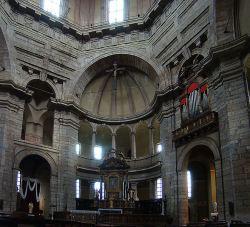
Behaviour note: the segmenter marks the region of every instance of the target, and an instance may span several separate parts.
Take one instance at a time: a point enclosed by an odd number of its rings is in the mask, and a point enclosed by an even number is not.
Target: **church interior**
[[[250,226],[250,33],[250,0],[0,0],[0,226],[49,227],[99,227],[103,226],[124,227],[150,227],[191,226],[195,227]]]

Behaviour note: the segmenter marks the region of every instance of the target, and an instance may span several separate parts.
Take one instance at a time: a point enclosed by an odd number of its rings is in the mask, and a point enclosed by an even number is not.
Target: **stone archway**
[[[180,224],[186,224],[189,222],[198,222],[206,218],[210,218],[210,214],[213,210],[213,203],[216,202],[219,206],[222,215],[223,207],[223,198],[221,190],[222,185],[221,174],[221,163],[220,154],[216,142],[210,138],[205,138],[203,139],[199,139],[186,145],[181,151],[177,161],[178,180],[177,184],[178,190],[178,194],[179,220]],[[191,176],[191,186],[187,183],[189,183],[188,175]]]
[[[46,160],[49,164],[51,169],[51,175],[56,176],[58,175],[58,168],[56,160],[54,160],[54,159],[50,154],[45,152],[41,152],[37,150],[23,149],[25,150],[18,150],[15,155],[14,168],[15,169],[19,169],[20,164],[22,160],[26,157],[30,155],[36,155],[40,156]]]
[[[29,155],[23,158],[20,163],[19,168],[17,184],[18,193],[17,194],[17,210],[24,212],[30,212],[30,206],[32,206],[32,213],[36,215],[41,214],[45,215],[47,218],[49,215],[51,205],[50,192],[51,168],[47,160],[42,157],[38,155]]]
[[[48,183],[49,187],[48,193],[50,200],[48,204],[47,202],[45,215],[51,214],[52,210],[58,210],[60,203],[59,205],[58,196],[58,169],[57,160],[48,153],[35,150],[23,149],[25,150],[18,150],[15,155],[13,169],[15,170],[13,173],[13,179],[17,179],[17,175],[20,170],[20,166],[22,161],[26,158],[30,156],[36,156],[48,163],[48,165],[50,169],[50,178]],[[14,184],[13,184],[13,191],[16,195],[16,180]],[[15,203],[17,197],[13,197],[13,203]],[[15,209],[13,206],[13,210]]]
[[[141,57],[144,56],[139,54],[131,53],[127,51],[127,52],[108,53],[104,53],[103,55],[97,57],[87,64],[85,64],[83,69],[77,73],[80,77],[78,76],[76,81],[72,84],[72,88],[69,90],[70,94],[74,94],[74,99],[76,103],[79,103],[81,94],[85,88],[93,78],[109,65],[113,65],[114,62],[117,62],[118,65],[134,67],[139,70],[156,79],[158,84],[164,81],[164,76],[163,69],[159,68],[151,59]]]

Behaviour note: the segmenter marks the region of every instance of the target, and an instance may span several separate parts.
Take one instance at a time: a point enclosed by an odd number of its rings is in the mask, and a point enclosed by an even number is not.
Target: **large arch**
[[[56,160],[47,152],[43,152],[33,149],[24,149],[22,150],[18,150],[15,155],[14,162],[14,169],[19,169],[20,164],[22,160],[26,157],[31,155],[35,155],[39,156],[43,158],[47,161],[50,166],[51,170],[51,175],[53,176],[57,176],[58,174],[58,166]]]
[[[185,164],[185,162],[188,158],[188,156],[193,148],[197,146],[205,146],[209,148],[212,152],[214,156],[214,160],[217,161],[221,159],[219,149],[214,139],[207,137],[205,138],[197,139],[183,147],[180,152],[180,155],[177,162],[177,169],[178,171],[182,171]]]
[[[159,65],[151,59],[147,57],[145,57],[145,53],[139,53],[132,51],[124,50],[122,50],[118,51],[112,51],[99,55],[95,58],[90,61],[89,61],[86,65],[85,60],[83,68],[76,72],[76,77],[77,79],[71,84],[72,88],[68,90],[67,96],[68,95],[74,94],[74,101],[79,102],[79,97],[78,97],[82,92],[86,86],[93,78],[93,72],[97,72],[92,70],[97,66],[98,69],[103,68],[99,65],[100,61],[105,61],[105,59],[109,59],[113,57],[114,56],[122,56],[126,57],[127,55],[127,60],[126,64],[130,65],[136,68],[145,72],[145,70],[151,71],[157,78],[159,84],[160,82],[160,84],[165,80],[164,75],[164,70],[162,66],[159,67]]]
[[[205,161],[211,164],[210,169],[206,168],[206,170],[211,176],[207,175],[208,179],[213,179],[207,187],[206,189],[208,193],[207,195],[210,200],[206,200],[208,205],[206,209],[207,209],[207,216],[212,212],[212,202],[217,196],[217,201],[221,210],[222,214],[224,209],[223,186],[223,180],[221,177],[221,158],[218,144],[214,138],[208,137],[199,138],[193,141],[181,148],[177,151],[178,155],[177,160],[177,171],[178,179],[177,177],[178,197],[179,199],[177,200],[178,206],[178,210],[181,214],[179,217],[179,221],[181,224],[185,224],[189,222],[190,215],[189,210],[189,202],[188,191],[187,174],[188,170],[193,168],[190,161],[194,161],[194,158],[196,158],[198,162],[198,157],[203,157]],[[213,191],[213,197],[212,193]]]
[[[21,85],[24,87],[26,87],[31,83],[34,81],[40,81],[44,83],[47,83],[51,88],[53,91],[55,100],[56,99],[60,99],[61,97],[62,99],[61,94],[58,88],[50,79],[42,80],[41,79],[39,76],[34,74],[33,76],[32,74],[32,77],[27,78],[24,80],[23,80]]]

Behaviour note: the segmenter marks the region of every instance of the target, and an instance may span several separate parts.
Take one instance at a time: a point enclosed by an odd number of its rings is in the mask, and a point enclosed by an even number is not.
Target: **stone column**
[[[92,134],[92,153],[91,157],[94,157],[94,149],[96,145],[96,131],[94,130]]]
[[[156,184],[155,180],[150,180],[149,184],[150,184],[149,188],[150,186],[150,199],[155,199],[155,195],[156,189],[155,191],[156,187],[155,182]]]
[[[178,190],[178,207],[179,207],[178,211],[179,219],[179,223],[182,225],[184,225],[188,223],[188,206],[187,183],[187,172],[185,171],[178,171],[178,186],[177,184]]]
[[[24,107],[24,100],[19,99],[19,98],[9,94],[6,92],[4,93],[0,92],[0,200],[3,202],[2,212],[13,212],[16,208],[16,200],[17,196],[16,185],[16,178],[17,170],[13,169],[15,160],[15,147],[14,140],[18,140],[21,139],[22,126]]]
[[[116,149],[116,134],[114,133],[112,133],[112,149]]]
[[[58,210],[58,176],[56,175],[51,175],[50,182],[50,212],[51,214],[56,211]]]
[[[173,143],[172,132],[176,129],[178,124],[180,124],[180,115],[177,115],[178,111],[175,110],[173,101],[169,101],[164,103],[162,106],[160,118],[160,139],[162,146],[162,151],[160,154],[162,163],[161,173],[162,177],[163,189],[163,198],[166,198],[167,202],[167,208],[168,214],[172,216],[174,220],[174,223],[179,223],[178,216],[179,212],[178,207],[180,206],[178,203],[178,179],[176,171],[176,153],[175,144]]]
[[[218,204],[220,218],[224,218],[222,212],[224,207],[227,220],[235,219],[236,218],[242,220],[249,220],[250,200],[249,201],[250,183],[247,166],[250,166],[250,160],[249,149],[250,145],[249,110],[248,104],[247,89],[245,85],[244,75],[244,71],[241,60],[243,56],[233,56],[227,53],[228,59],[221,59],[220,64],[213,72],[209,89],[212,107],[214,111],[218,112],[219,122],[220,151],[222,158],[222,177],[215,180],[224,183],[224,191],[217,188],[217,197],[219,201],[223,201],[223,197],[225,198],[224,203]],[[233,208],[234,212],[230,212],[230,207]],[[216,178],[219,176],[216,168]],[[214,82],[219,79],[219,82]]]
[[[78,158],[75,151],[75,146],[78,142],[79,118],[74,114],[70,112],[62,112],[58,113],[57,110],[55,114],[58,118],[57,121],[59,132],[58,130],[60,140],[59,148],[59,188],[58,192],[59,202],[59,209],[60,211],[64,210],[68,210],[75,209],[76,204],[75,201],[76,196],[75,191],[76,170],[77,158]]]
[[[102,200],[103,199],[102,195],[103,187],[102,188],[103,184],[102,186],[103,178],[101,175],[100,180],[100,199]]]
[[[150,155],[153,155],[155,152],[154,144],[153,137],[153,127],[151,126],[147,129],[149,129],[149,149]]]
[[[131,145],[132,151],[132,159],[136,159],[136,144],[135,133],[133,130],[131,133],[131,139],[132,147]]]

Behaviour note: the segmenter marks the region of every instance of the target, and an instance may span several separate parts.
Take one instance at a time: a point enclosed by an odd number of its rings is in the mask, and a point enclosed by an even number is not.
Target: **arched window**
[[[108,9],[109,22],[110,24],[114,23],[121,22],[124,20],[124,0],[109,0]]]
[[[60,8],[61,0],[44,0],[43,3],[43,9],[48,12],[57,17],[61,16],[60,15]]]

